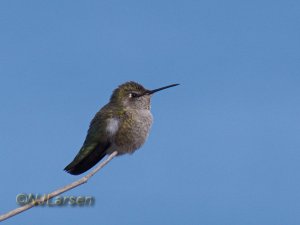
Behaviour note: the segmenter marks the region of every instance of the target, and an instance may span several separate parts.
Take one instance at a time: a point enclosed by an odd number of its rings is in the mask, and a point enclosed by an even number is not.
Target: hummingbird
[[[153,117],[150,111],[150,101],[153,94],[159,91],[179,85],[180,84],[174,84],[151,90],[144,88],[141,84],[131,81],[129,81],[116,88],[111,95],[109,103],[99,110],[90,123],[86,138],[80,150],[71,163],[64,168],[64,170],[73,175],[78,175],[84,173],[95,165],[104,157],[117,150],[118,155],[131,154],[142,146],[145,142],[149,134],[153,119]]]

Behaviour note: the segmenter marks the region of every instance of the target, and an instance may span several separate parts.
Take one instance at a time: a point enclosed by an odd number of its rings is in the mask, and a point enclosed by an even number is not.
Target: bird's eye
[[[129,96],[130,98],[134,98],[138,97],[138,94],[136,93],[130,93]]]

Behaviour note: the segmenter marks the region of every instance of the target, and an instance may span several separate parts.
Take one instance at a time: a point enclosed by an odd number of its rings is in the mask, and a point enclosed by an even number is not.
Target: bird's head
[[[112,103],[119,104],[124,107],[128,107],[134,109],[150,109],[150,102],[152,94],[159,91],[175,86],[180,85],[178,84],[174,84],[170,85],[160,88],[152,90],[145,89],[143,86],[135,82],[131,81],[123,84],[114,90],[110,100]]]

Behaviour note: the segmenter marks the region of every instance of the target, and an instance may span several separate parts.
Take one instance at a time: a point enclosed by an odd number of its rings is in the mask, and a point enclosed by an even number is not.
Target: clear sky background
[[[116,158],[86,184],[65,194],[78,196],[83,195],[94,196],[96,200],[94,207],[45,207],[35,208],[8,220],[6,224],[51,224],[160,225],[170,224],[213,225],[295,225],[300,225],[300,12],[300,2],[296,0],[222,1],[218,0],[154,1],[131,0],[127,1],[25,1],[1,0],[0,5],[0,141],[1,147],[0,166],[1,170],[0,213],[16,208],[15,196],[19,193],[48,193],[79,178],[66,173],[62,170],[74,157],[84,140],[89,123],[95,114],[108,100],[113,89],[125,81],[134,80],[151,89],[174,83],[181,83],[178,87],[161,92],[153,97],[152,108],[154,123],[147,143],[133,155]]]

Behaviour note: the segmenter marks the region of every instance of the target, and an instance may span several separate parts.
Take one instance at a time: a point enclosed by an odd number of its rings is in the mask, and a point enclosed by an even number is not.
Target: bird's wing
[[[82,147],[74,159],[65,169],[65,170],[71,174],[76,175],[80,174],[90,169],[96,164],[107,154],[106,150],[111,146],[111,137],[106,133],[107,122],[107,118],[113,117],[113,112],[107,107],[103,107],[95,116],[90,125],[87,136],[84,143]]]

